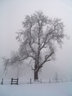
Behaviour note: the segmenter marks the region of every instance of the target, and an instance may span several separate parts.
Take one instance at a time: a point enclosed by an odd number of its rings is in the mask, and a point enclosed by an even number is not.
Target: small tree
[[[56,83],[59,82],[59,77],[57,71],[54,76],[54,79]]]
[[[48,64],[48,62],[53,60],[55,56],[55,52],[56,52],[55,50],[57,46],[54,45],[60,44],[58,45],[62,45],[62,41],[64,37],[63,28],[64,27],[62,22],[61,21],[61,20],[56,18],[52,19],[44,15],[43,12],[37,12],[32,15],[31,16],[27,15],[25,18],[25,19],[22,24],[23,24],[23,30],[20,31],[22,32],[17,32],[17,34],[18,34],[16,38],[20,43],[20,44],[19,48],[18,53],[15,57],[11,59],[12,64],[13,63],[17,61],[21,61],[29,58],[33,58],[31,59],[34,60],[34,69],[33,67],[34,73],[34,80],[38,80],[38,76],[39,70],[45,65],[43,64]]]

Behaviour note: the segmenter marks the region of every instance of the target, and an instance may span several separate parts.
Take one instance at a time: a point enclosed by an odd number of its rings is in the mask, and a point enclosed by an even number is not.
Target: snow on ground
[[[17,85],[0,85],[0,96],[72,96],[72,82],[67,83],[69,82],[65,83],[57,83],[43,84],[31,84]]]

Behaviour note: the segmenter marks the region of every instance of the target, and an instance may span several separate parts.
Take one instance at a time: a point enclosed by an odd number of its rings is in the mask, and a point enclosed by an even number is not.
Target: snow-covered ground
[[[70,83],[57,83],[43,84],[31,84],[17,85],[0,85],[0,96],[72,96],[72,82],[68,82]]]

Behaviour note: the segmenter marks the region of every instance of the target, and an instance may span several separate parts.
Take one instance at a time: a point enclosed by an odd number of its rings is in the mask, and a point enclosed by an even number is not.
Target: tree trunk
[[[38,71],[34,71],[34,81],[38,80]]]
[[[34,69],[35,69],[34,72],[34,79],[35,81],[38,80],[38,70],[37,72],[38,65],[38,61],[36,59]]]

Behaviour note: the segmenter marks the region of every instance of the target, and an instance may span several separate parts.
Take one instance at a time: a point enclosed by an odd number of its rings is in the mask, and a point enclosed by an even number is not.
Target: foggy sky
[[[32,14],[36,11],[42,10],[44,13],[44,14],[54,18],[54,17],[61,18],[65,26],[64,29],[64,33],[68,35],[69,38],[70,36],[70,39],[64,39],[64,43],[61,49],[59,47],[56,53],[56,61],[52,62],[51,66],[50,64],[45,66],[44,70],[46,75],[44,75],[45,77],[48,73],[48,72],[52,70],[58,71],[63,74],[67,75],[71,77],[72,75],[72,1],[70,0],[0,0],[0,58],[3,57],[6,56],[4,57],[9,57],[12,51],[16,51],[18,47],[18,42],[16,40],[16,32],[20,30],[21,28],[22,30],[22,21],[23,21],[25,16],[28,14]],[[2,65],[1,58],[0,60],[0,73],[2,69]],[[47,71],[46,69],[47,67],[49,71]]]

